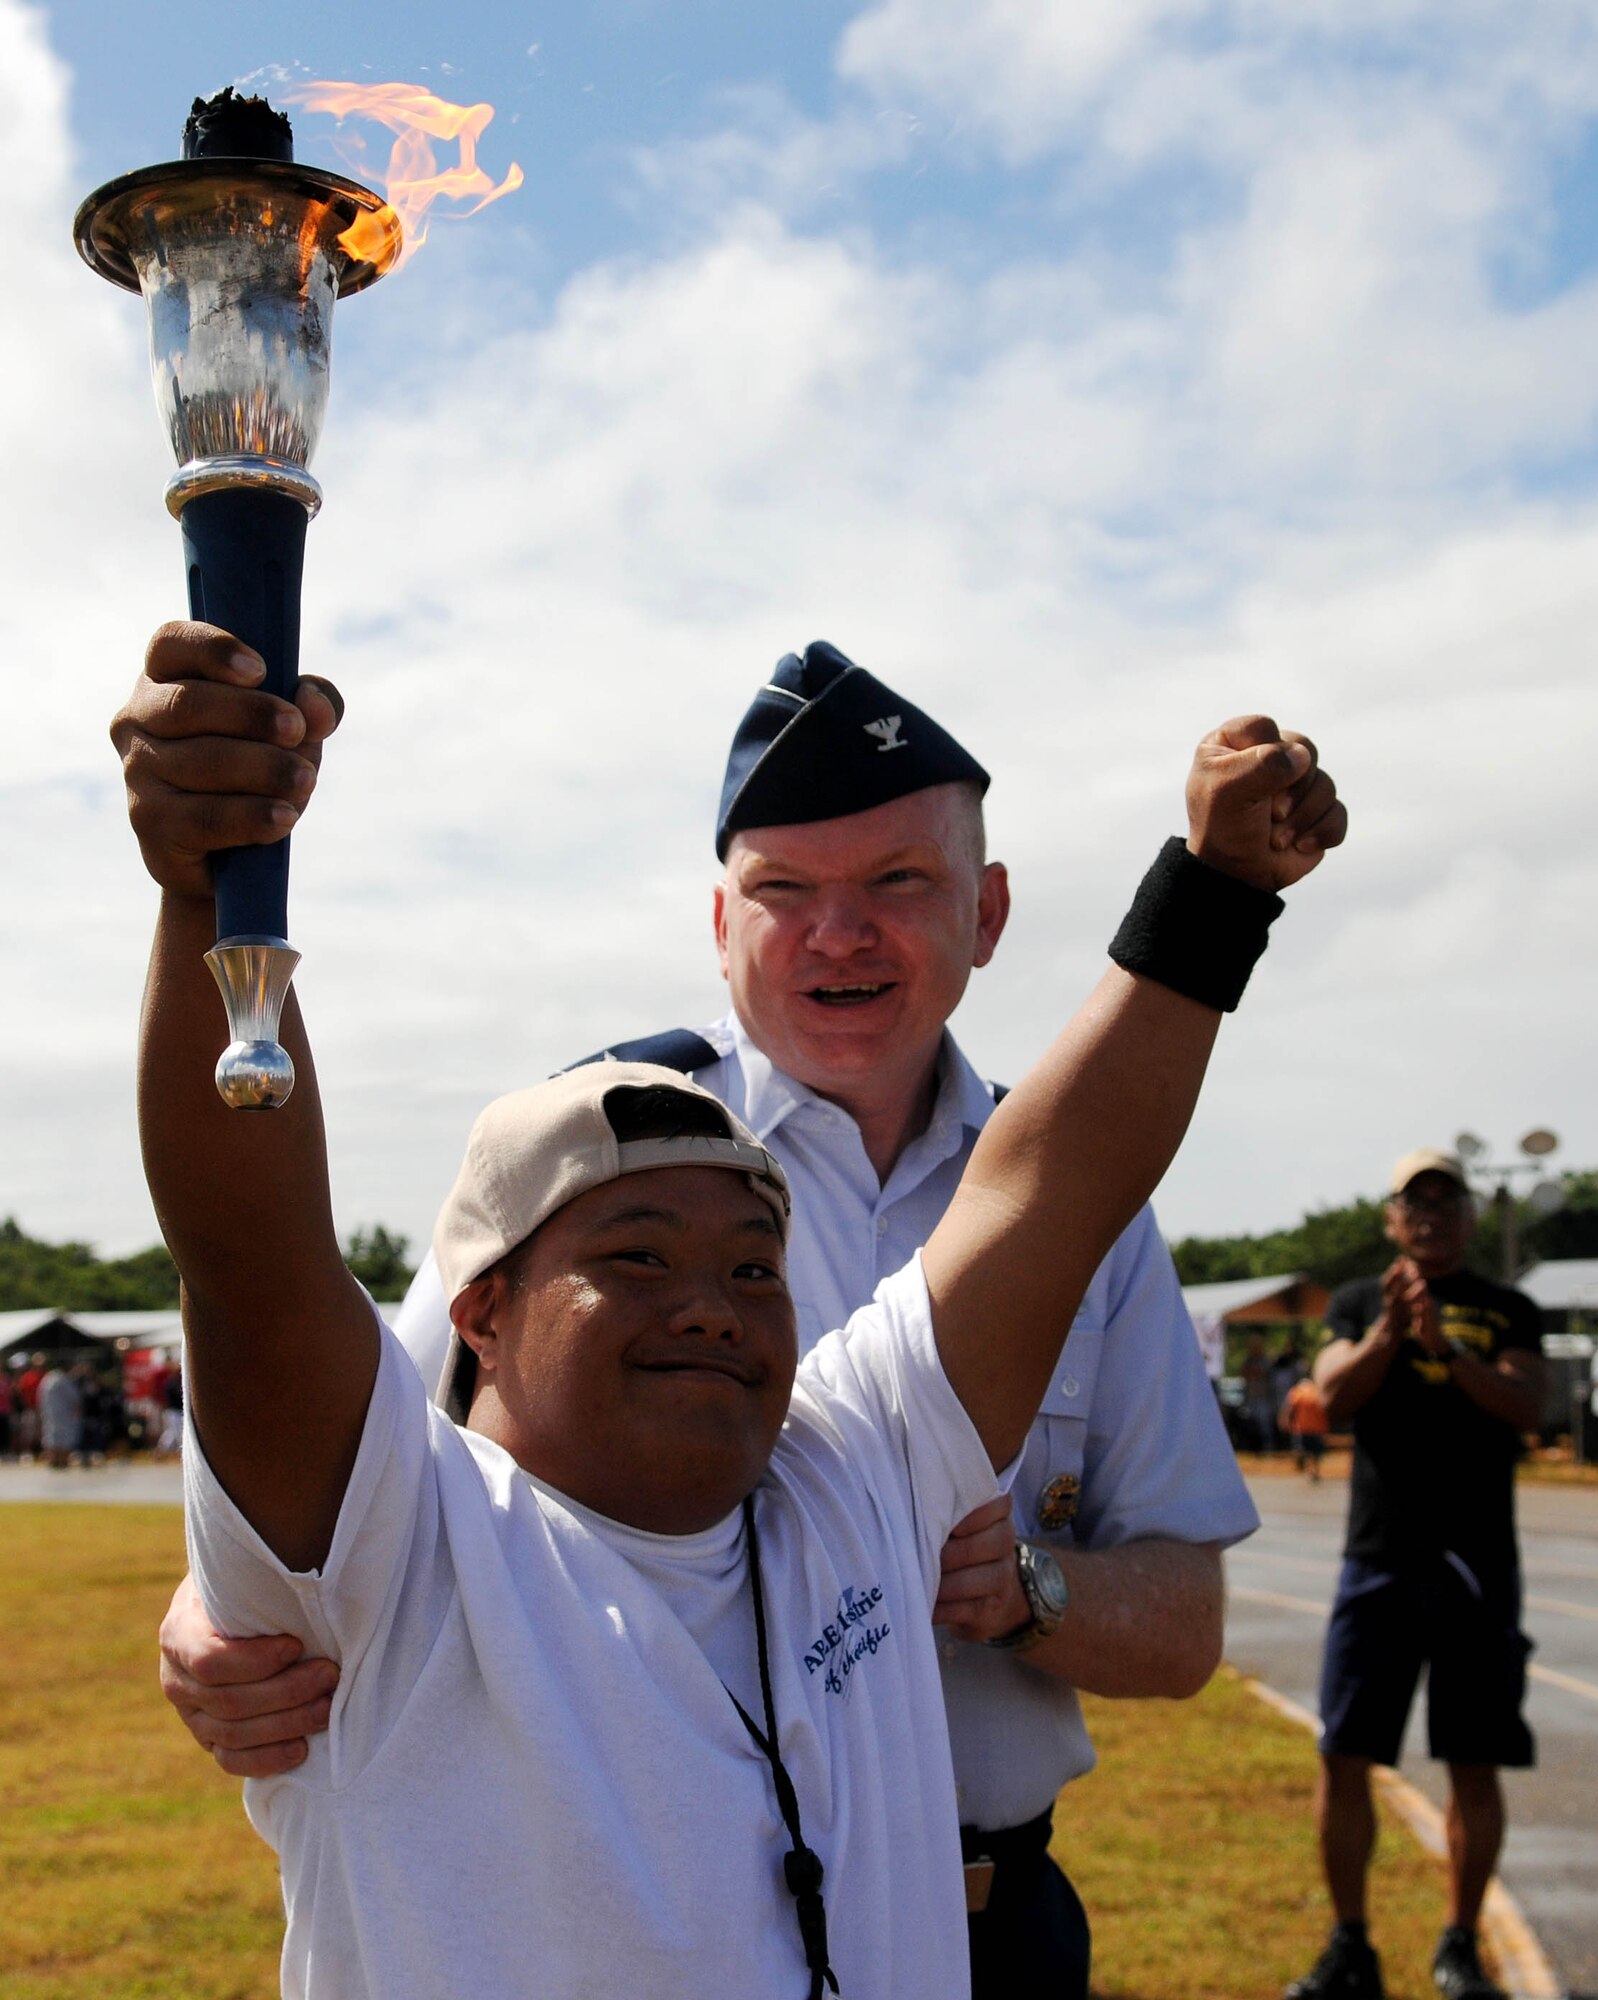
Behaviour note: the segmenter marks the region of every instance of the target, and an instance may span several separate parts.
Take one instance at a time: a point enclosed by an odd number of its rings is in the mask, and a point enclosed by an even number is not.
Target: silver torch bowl
[[[327,408],[334,302],[377,281],[400,256],[401,224],[382,196],[342,176],[294,162],[289,122],[261,99],[240,99],[230,90],[195,106],[184,134],[184,158],[125,175],[89,195],[75,216],[74,237],[84,261],[109,281],[142,294],[147,309],[152,384],[178,467],[166,486],[166,502],[183,529],[191,615],[233,632],[267,660],[266,690],[292,700],[298,679],[299,599],[306,525],[321,504],[321,489],[309,469]],[[237,1108],[273,1108],[293,1089],[293,1064],[278,1040],[283,1003],[298,955],[287,942],[288,843],[234,849],[213,856],[218,944],[207,957],[227,1010],[230,1039],[216,1070],[221,1096]]]

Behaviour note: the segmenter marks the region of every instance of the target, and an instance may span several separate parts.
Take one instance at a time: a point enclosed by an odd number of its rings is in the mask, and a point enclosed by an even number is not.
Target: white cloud
[[[1406,105],[1447,97],[1466,115],[1485,124],[1539,123],[1546,143],[1549,117],[1590,111],[1598,84],[1598,25],[1580,0],[1532,0],[1510,12],[1495,0],[1311,0],[1083,0],[1060,8],[1000,0],[976,8],[957,0],[878,0],[851,23],[838,44],[838,72],[886,104],[921,108],[948,121],[951,137],[996,150],[1010,165],[1034,160],[1059,147],[1081,153],[1099,144],[1128,162],[1184,154],[1232,162],[1291,132],[1308,109],[1333,102],[1379,129]]]
[[[992,0],[978,9],[961,0],[883,0],[849,24],[838,49],[839,73],[891,95],[908,94],[993,136],[1009,159],[1023,159],[1057,140],[1067,120],[1142,52],[1162,27],[1199,20],[1208,10],[1204,0],[1079,0],[1071,6],[1038,6],[1030,0]]]

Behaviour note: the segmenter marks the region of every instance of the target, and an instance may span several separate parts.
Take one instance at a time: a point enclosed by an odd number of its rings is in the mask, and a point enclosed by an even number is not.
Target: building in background
[[[1546,1441],[1568,1433],[1578,1456],[1589,1463],[1598,1462],[1598,1258],[1545,1261],[1533,1266],[1515,1281],[1543,1310],[1545,1326],[1543,1349],[1547,1363],[1548,1389],[1543,1428]]]

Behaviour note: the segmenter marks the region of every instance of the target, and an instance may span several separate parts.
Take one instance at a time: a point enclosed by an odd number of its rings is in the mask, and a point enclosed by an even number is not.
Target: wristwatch
[[[1019,1580],[1029,1607],[1030,1617],[1013,1631],[987,1641],[988,1645],[998,1650],[1023,1651],[1050,1637],[1062,1624],[1071,1598],[1067,1581],[1053,1553],[1045,1546],[1020,1539],[1016,1551]]]

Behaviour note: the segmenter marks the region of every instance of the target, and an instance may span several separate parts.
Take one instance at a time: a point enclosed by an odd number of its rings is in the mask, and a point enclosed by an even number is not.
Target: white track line
[[[1534,1663],[1526,1668],[1529,1676],[1549,1685],[1598,1703],[1598,1685],[1577,1678]]]
[[[1228,1560],[1233,1566],[1245,1566],[1251,1563],[1335,1577],[1341,1566],[1341,1557],[1314,1558],[1275,1552],[1269,1546],[1256,1543],[1230,1550]],[[1598,1583],[1598,1570],[1551,1564],[1537,1564],[1535,1572],[1528,1567],[1524,1573],[1526,1582],[1533,1583],[1555,1577]],[[1579,1616],[1598,1619],[1598,1607],[1573,1605],[1569,1601],[1529,1596],[1526,1601],[1532,1605],[1564,1611]]]
[[[1298,1556],[1273,1554],[1267,1549],[1246,1548],[1229,1552],[1229,1560],[1235,1564],[1260,1563],[1269,1568],[1283,1568],[1335,1578],[1340,1567],[1339,1560],[1330,1558],[1319,1560]]]
[[[1598,1607],[1579,1605],[1566,1600],[1537,1595],[1528,1595],[1525,1601],[1528,1607],[1553,1612],[1557,1614],[1590,1620],[1598,1620]]]
[[[1246,1570],[1253,1564],[1269,1570],[1287,1570],[1334,1579],[1338,1570],[1338,1564],[1299,1557],[1273,1555],[1260,1549],[1231,1557],[1232,1570]],[[1528,1592],[1524,1600],[1527,1607],[1587,1621],[1598,1621],[1598,1605],[1577,1603],[1563,1598]]]
[[[1330,1607],[1326,1601],[1315,1601],[1251,1587],[1233,1584],[1228,1593],[1231,1598],[1304,1612],[1323,1619],[1327,1616]]]
[[[1234,1599],[1296,1611],[1323,1618],[1327,1615],[1329,1608],[1325,1603],[1241,1585],[1232,1585],[1228,1594]],[[1533,1662],[1527,1669],[1529,1676],[1546,1684],[1598,1703],[1598,1685]]]

